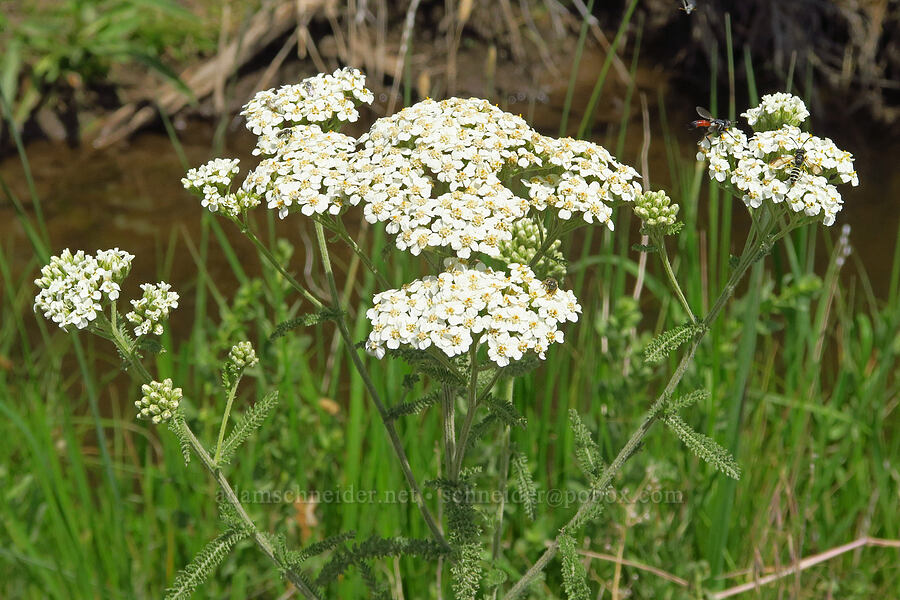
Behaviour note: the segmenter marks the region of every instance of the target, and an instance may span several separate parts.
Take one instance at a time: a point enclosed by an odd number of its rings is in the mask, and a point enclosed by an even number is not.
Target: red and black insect
[[[721,135],[734,126],[731,120],[713,117],[709,111],[703,107],[697,106],[696,110],[701,119],[690,122],[689,127],[693,129],[703,127],[707,129],[707,136],[716,135]]]

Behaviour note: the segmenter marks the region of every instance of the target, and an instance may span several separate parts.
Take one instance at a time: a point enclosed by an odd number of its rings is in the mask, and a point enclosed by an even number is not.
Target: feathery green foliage
[[[244,442],[260,427],[274,407],[278,404],[278,391],[272,391],[261,400],[252,405],[234,427],[231,433],[222,445],[220,464],[228,464],[239,446]]]
[[[288,567],[295,567],[312,557],[317,556],[325,552],[330,551],[348,541],[354,539],[356,535],[356,531],[350,531],[328,537],[299,550],[284,552],[283,560]]]
[[[168,423],[168,427],[178,440],[181,452],[185,465],[189,464],[192,450],[188,435],[184,426],[184,413],[178,409]]]
[[[175,581],[167,591],[165,596],[167,600],[180,600],[189,598],[197,587],[205,581],[239,541],[249,536],[249,532],[243,529],[229,529],[208,543],[176,577]]]
[[[694,454],[718,470],[735,479],[740,479],[740,467],[728,451],[711,438],[692,429],[680,416],[673,414],[667,414],[662,419],[666,424]]]
[[[666,414],[674,414],[682,409],[693,405],[704,400],[708,399],[710,395],[709,391],[704,388],[700,388],[671,400],[665,409]]]
[[[660,362],[681,345],[691,339],[702,331],[702,327],[697,324],[685,324],[673,328],[663,332],[649,342],[644,351],[644,355],[645,361],[652,364]]]
[[[328,320],[334,320],[340,317],[341,313],[333,308],[327,307],[320,311],[303,315],[295,318],[283,321],[277,325],[269,337],[269,342],[284,336],[296,328],[313,326],[324,322]]]
[[[397,349],[387,349],[386,354],[392,357],[401,358],[411,366],[414,372],[426,375],[438,382],[455,387],[465,386],[467,382],[466,377],[460,374],[459,370],[451,370],[441,361],[427,351],[401,347]]]
[[[474,490],[470,480],[472,474],[462,473],[457,481],[441,478],[426,483],[440,490],[444,501],[448,535],[448,541],[452,549],[455,560],[451,563],[452,585],[455,600],[475,600],[480,589],[483,572],[481,549],[482,517],[472,504]]]
[[[564,589],[569,600],[590,600],[590,590],[588,586],[586,570],[577,553],[575,540],[568,532],[563,531],[559,538],[559,555],[561,563],[561,570]]]
[[[526,455],[519,451],[514,451],[511,456],[511,464],[515,477],[516,485],[521,499],[522,505],[528,518],[533,521],[536,516],[536,509],[537,487],[533,480]]]
[[[387,418],[394,421],[400,417],[420,413],[431,406],[441,401],[443,393],[440,389],[429,393],[416,400],[406,402],[402,402],[390,407],[387,411]]]
[[[316,585],[323,587],[334,581],[350,567],[357,566],[370,559],[381,558],[388,556],[416,556],[432,561],[446,554],[445,549],[434,540],[426,539],[412,539],[401,537],[388,538],[373,536],[357,544],[342,548],[337,548],[333,556],[322,569],[315,581]]]
[[[575,446],[574,451],[577,463],[582,471],[591,483],[599,477],[604,469],[604,465],[602,461],[600,448],[594,440],[590,432],[583,422],[575,409],[570,409],[569,414],[570,427],[573,433]]]

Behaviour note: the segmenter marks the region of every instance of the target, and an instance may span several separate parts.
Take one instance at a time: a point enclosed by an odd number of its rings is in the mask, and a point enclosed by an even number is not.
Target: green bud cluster
[[[511,228],[512,240],[501,242],[499,246],[500,251],[499,258],[507,264],[515,263],[529,265],[541,246],[543,237],[540,226],[531,219],[525,218],[517,221]],[[550,246],[545,253],[531,269],[540,277],[552,277],[558,279],[565,277],[566,271],[564,258],[559,249],[561,245],[560,240],[556,240]]]
[[[673,203],[664,191],[651,192],[643,194],[635,200],[634,213],[641,219],[644,229],[659,228],[666,230],[675,225],[677,214],[679,210],[679,205]]]
[[[168,420],[174,415],[178,407],[182,394],[182,388],[173,388],[172,380],[168,378],[161,382],[155,381],[141,386],[143,397],[134,404],[139,410],[139,418],[151,420],[155,425]]]
[[[259,362],[251,343],[248,341],[243,341],[234,345],[231,349],[229,353],[228,359],[235,371],[241,371],[247,368],[254,366]]]

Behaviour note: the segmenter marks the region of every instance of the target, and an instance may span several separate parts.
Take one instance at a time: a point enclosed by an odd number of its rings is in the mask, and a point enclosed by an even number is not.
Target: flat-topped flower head
[[[360,118],[356,106],[363,103],[370,105],[374,98],[372,92],[365,87],[365,76],[354,68],[341,68],[330,74],[321,74],[305,79],[298,84],[288,85],[259,92],[244,106],[241,114],[246,117],[246,126],[254,135],[269,134],[280,128],[301,124],[318,124],[324,127],[329,123],[354,122]]]
[[[199,167],[189,170],[186,175],[181,181],[184,188],[202,197],[201,205],[212,212],[220,211],[233,218],[237,218],[242,211],[251,209],[260,203],[256,197],[240,192],[232,193],[231,188],[232,181],[239,171],[239,159],[216,158]]]
[[[802,99],[796,96],[786,93],[776,93],[763,96],[759,105],[741,114],[753,129],[758,132],[780,129],[784,125],[790,125],[796,127],[803,123],[810,115]]]
[[[143,291],[142,297],[131,301],[134,310],[126,314],[126,319],[134,325],[134,335],[139,337],[147,334],[159,335],[163,334],[163,323],[168,317],[170,310],[178,307],[179,295],[175,292],[170,291],[171,285],[162,281],[155,284],[145,283],[140,286]]]
[[[788,207],[790,211],[809,217],[820,218],[825,225],[832,225],[843,204],[842,197],[836,186],[842,184],[859,185],[851,153],[840,150],[831,139],[813,136],[792,125],[784,125],[778,129],[756,132],[749,140],[742,132],[736,131],[701,142],[697,159],[707,159],[710,178],[744,201],[749,209],[757,209],[765,202]]]
[[[183,396],[182,389],[173,387],[172,379],[166,378],[162,382],[156,381],[142,385],[142,398],[134,403],[138,410],[138,418],[150,420],[155,424],[159,424],[173,418]]]
[[[299,125],[286,129],[282,129],[260,142],[255,152],[268,155],[248,175],[240,190],[249,197],[264,199],[269,208],[277,211],[282,219],[292,212],[299,212],[307,216],[326,213],[339,214],[345,205],[358,203],[360,198],[348,196],[348,179],[351,170],[350,161],[357,142],[353,137],[331,131],[324,131],[317,125]]]
[[[87,327],[102,311],[105,304],[116,301],[119,296],[121,282],[129,272],[134,255],[116,248],[98,252],[94,257],[80,250],[73,254],[68,248],[59,255],[52,257],[49,263],[42,268],[41,275],[34,283],[40,288],[35,300],[34,311],[40,310],[48,318],[64,329],[73,324],[79,329]]]
[[[526,214],[528,201],[514,194],[503,182],[507,173],[540,163],[531,146],[537,135],[521,118],[505,112],[485,100],[451,98],[440,102],[428,99],[375,122],[369,132],[360,138],[363,147],[353,156],[354,182],[350,197],[365,204],[365,217],[370,223],[385,222],[389,233],[396,234],[396,247],[418,254],[425,248],[447,248],[464,259],[477,251],[496,257],[499,243],[510,238],[509,225]]]
[[[388,351],[408,346],[422,351],[434,345],[449,357],[466,353],[474,343],[486,343],[488,358],[499,366],[505,366],[531,352],[543,359],[551,343],[562,343],[564,336],[559,326],[568,321],[576,321],[581,309],[573,293],[539,280],[526,265],[512,264],[507,272],[495,271],[480,263],[469,266],[457,260],[448,259],[447,270],[439,275],[426,277],[395,289],[379,293],[373,298],[374,306],[366,312],[373,327],[366,345],[367,351],[380,358]]]
[[[568,220],[574,217],[580,217],[587,223],[603,223],[611,230],[615,227],[612,220],[612,207],[622,202],[633,202],[641,193],[638,173],[631,167],[618,162],[606,149],[592,142],[567,138],[557,139],[541,135],[535,150],[547,166],[554,169],[550,173],[525,179],[521,182],[526,186],[532,206],[539,211],[553,209],[561,219]]]

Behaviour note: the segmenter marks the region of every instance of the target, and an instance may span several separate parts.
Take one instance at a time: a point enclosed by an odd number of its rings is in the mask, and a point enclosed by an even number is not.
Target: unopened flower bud
[[[167,378],[161,382],[155,381],[141,386],[143,396],[140,401],[134,402],[139,411],[139,418],[151,420],[155,425],[166,421],[172,417],[177,409],[182,395],[182,388],[173,388],[171,379]]]
[[[248,341],[242,341],[232,347],[227,358],[236,371],[241,371],[247,368],[254,366],[259,362],[251,343]]]
[[[657,228],[661,228],[664,230],[673,226],[676,222],[676,218],[680,207],[676,204],[673,204],[671,200],[664,191],[658,191],[654,192],[647,192],[636,198],[634,209],[635,214],[641,219],[644,229]]]

